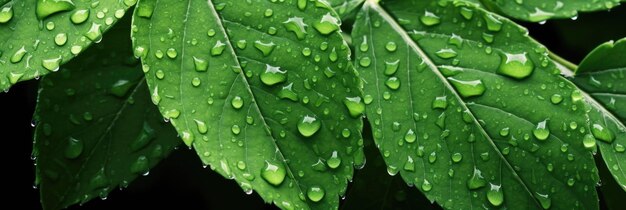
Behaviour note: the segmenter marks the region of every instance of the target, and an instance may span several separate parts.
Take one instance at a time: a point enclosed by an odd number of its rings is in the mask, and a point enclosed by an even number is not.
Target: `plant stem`
[[[579,68],[578,67],[577,65],[565,59],[554,53],[550,51],[548,56],[554,61],[561,65],[567,67],[570,71],[574,71]]]

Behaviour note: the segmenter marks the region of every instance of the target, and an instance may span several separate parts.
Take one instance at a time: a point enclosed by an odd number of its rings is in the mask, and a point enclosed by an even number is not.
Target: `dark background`
[[[113,209],[117,208],[164,209],[276,209],[271,205],[264,204],[262,199],[257,194],[245,195],[234,181],[227,180],[207,169],[203,169],[200,162],[193,151],[183,148],[178,150],[152,170],[149,176],[139,178],[123,191],[117,190],[111,193],[106,201],[94,200],[81,207],[75,206],[70,209]],[[2,181],[2,192],[7,195],[2,197],[4,206],[20,205],[20,209],[41,209],[39,202],[39,191],[33,188],[34,178],[34,165],[30,158],[33,129],[30,125],[36,101],[37,81],[20,82],[6,93],[0,93],[0,110],[5,110],[1,117],[0,129],[3,148],[0,154]],[[620,6],[608,12],[582,13],[576,20],[559,20],[549,21],[543,25],[532,23],[521,23],[530,30],[530,35],[548,47],[552,51],[574,63],[580,62],[588,52],[601,43],[626,37],[626,6]],[[619,189],[608,173],[603,162],[598,162],[603,182],[599,191],[602,209],[618,209],[610,207],[620,207],[618,200],[626,198],[626,193]],[[395,198],[388,201],[401,203],[409,198],[423,205],[411,208],[436,208],[427,204],[425,198],[413,189],[399,189]],[[356,172],[355,179],[360,180],[367,169]],[[391,207],[373,205],[368,208],[386,209]],[[346,203],[359,202],[350,200],[351,196],[349,189]],[[373,168],[369,158],[367,167]],[[401,205],[391,206],[400,210]],[[352,185],[351,188],[361,189]],[[392,178],[396,182],[398,178]]]

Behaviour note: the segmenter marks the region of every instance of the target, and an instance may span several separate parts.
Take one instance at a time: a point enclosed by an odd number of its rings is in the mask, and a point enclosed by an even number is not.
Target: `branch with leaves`
[[[402,182],[416,188],[430,200],[447,209],[499,208],[522,209],[599,209],[596,186],[600,180],[595,158],[602,158],[620,187],[626,191],[626,147],[624,80],[626,41],[607,42],[595,49],[578,66],[559,57],[529,36],[528,30],[506,17],[524,21],[539,22],[555,18],[575,18],[579,12],[609,9],[620,4],[618,0],[507,1],[503,0],[288,0],[284,1],[158,0],[81,1],[65,0],[0,0],[0,89],[8,90],[15,83],[47,75],[40,82],[33,153],[36,158],[36,179],[45,209],[60,209],[106,195],[119,186],[125,187],[139,175],[144,175],[179,144],[194,149],[203,164],[228,179],[232,179],[247,193],[257,192],[265,201],[284,209],[338,209],[356,169],[366,167],[364,151],[377,152],[383,157],[374,161],[398,180],[384,180],[390,187]],[[363,199],[354,189],[364,190],[368,183],[357,183],[348,195]],[[364,136],[364,119],[371,125],[372,139]],[[359,208],[352,202],[346,202],[346,208]],[[341,25],[342,21],[354,22],[353,26]],[[356,181],[376,181],[371,178]]]

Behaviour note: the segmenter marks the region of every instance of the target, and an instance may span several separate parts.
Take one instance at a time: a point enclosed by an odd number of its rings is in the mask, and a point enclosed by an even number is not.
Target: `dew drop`
[[[270,86],[280,83],[285,81],[287,77],[287,71],[282,71],[281,72],[280,67],[269,66],[271,65],[266,64],[266,68],[265,71],[260,74],[260,78],[263,83]]]
[[[37,1],[36,10],[36,14],[38,19],[42,20],[48,17],[53,14],[71,10],[75,9],[75,6],[72,0],[39,0]]]
[[[297,126],[299,133],[305,137],[309,137],[315,134],[321,127],[321,123],[319,120],[314,117],[307,115],[306,115],[298,122]]]
[[[84,149],[84,145],[83,141],[76,139],[72,137],[69,137],[68,142],[68,143],[65,148],[64,155],[66,158],[70,159],[74,159],[80,156],[82,153]]]
[[[265,181],[274,186],[279,186],[284,180],[286,175],[286,171],[284,167],[279,163],[275,163],[271,161],[266,160],[265,165],[261,172],[261,176]]]
[[[517,79],[523,79],[531,75],[535,67],[534,63],[529,59],[526,53],[515,54],[503,53],[501,55],[501,62],[497,71],[497,73]]]

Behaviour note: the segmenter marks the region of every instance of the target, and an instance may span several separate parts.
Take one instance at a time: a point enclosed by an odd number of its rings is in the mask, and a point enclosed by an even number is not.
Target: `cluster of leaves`
[[[430,201],[448,209],[492,208],[533,209],[598,209],[596,186],[600,179],[594,160],[597,149],[620,187],[626,190],[626,125],[626,85],[624,80],[626,39],[601,45],[578,66],[563,60],[530,37],[526,29],[505,17],[536,22],[554,18],[576,17],[578,11],[609,9],[619,4],[619,0],[480,0],[261,0],[239,1],[215,0],[116,0],[91,1],[77,0],[0,0],[0,89],[7,90],[13,84],[59,71],[42,78],[35,118],[36,130],[33,154],[36,159],[36,182],[41,190],[43,208],[58,209],[104,196],[117,187],[125,187],[139,175],[145,174],[182,142],[195,150],[204,164],[226,178],[235,180],[246,193],[257,192],[264,200],[284,209],[337,209],[355,169],[365,167],[363,119],[370,123],[375,146],[382,155],[388,174],[400,176],[404,184],[418,188]],[[106,34],[103,44],[87,47],[102,40],[105,33],[133,7],[132,22],[124,21]],[[365,190],[373,178],[358,182],[355,188]],[[354,27],[341,29],[341,21],[354,21]]]

